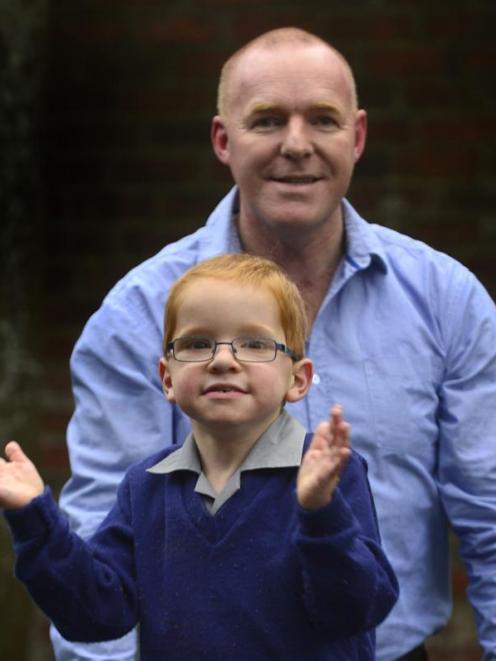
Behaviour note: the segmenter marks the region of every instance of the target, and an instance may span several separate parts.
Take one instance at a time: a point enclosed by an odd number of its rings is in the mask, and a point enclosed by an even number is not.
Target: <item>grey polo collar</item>
[[[284,410],[280,415],[261,436],[238,469],[230,478],[221,493],[216,494],[202,471],[200,460],[193,435],[190,433],[181,447],[153,466],[147,469],[149,473],[166,474],[181,470],[193,471],[199,475],[195,490],[207,498],[206,503],[213,515],[240,487],[240,476],[242,472],[263,468],[277,468],[296,467],[300,465],[303,449],[303,444],[306,431],[302,425]]]

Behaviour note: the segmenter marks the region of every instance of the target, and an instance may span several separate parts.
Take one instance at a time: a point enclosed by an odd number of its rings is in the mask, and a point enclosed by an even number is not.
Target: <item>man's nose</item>
[[[291,117],[287,124],[281,148],[281,154],[288,158],[297,159],[305,157],[309,155],[313,152],[313,146],[308,131],[308,127],[304,119],[299,117]]]

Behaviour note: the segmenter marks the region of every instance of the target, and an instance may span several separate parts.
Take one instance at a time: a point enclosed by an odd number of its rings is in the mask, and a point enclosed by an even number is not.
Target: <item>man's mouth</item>
[[[281,183],[289,184],[294,185],[305,185],[312,184],[320,180],[322,178],[314,175],[286,175],[284,176],[277,176],[271,177],[272,180]]]

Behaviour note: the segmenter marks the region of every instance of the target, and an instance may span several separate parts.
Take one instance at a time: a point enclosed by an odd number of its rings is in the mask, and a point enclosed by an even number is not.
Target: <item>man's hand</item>
[[[44,488],[44,484],[35,466],[24,453],[17,442],[11,441],[5,446],[5,455],[7,460],[0,458],[0,507],[7,509],[17,509],[26,505],[34,498],[42,493]]]
[[[300,506],[308,510],[315,510],[325,506],[329,503],[351,451],[349,445],[349,424],[344,421],[340,405],[335,405],[331,410],[329,421],[320,423],[317,427],[310,445],[303,458],[297,477],[297,498]]]

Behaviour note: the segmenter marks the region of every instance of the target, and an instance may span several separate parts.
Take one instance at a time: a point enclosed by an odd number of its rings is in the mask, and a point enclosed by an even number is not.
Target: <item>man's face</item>
[[[363,151],[366,132],[366,116],[363,110],[357,111],[353,98],[351,81],[345,66],[333,52],[321,44],[309,45],[281,45],[270,51],[259,47],[246,52],[238,62],[230,78],[227,108],[224,117],[215,116],[212,126],[212,139],[215,152],[221,161],[229,166],[240,191],[240,228],[262,223],[272,228],[288,229],[303,226],[310,229],[341,221],[340,202],[348,188],[355,163]]]

